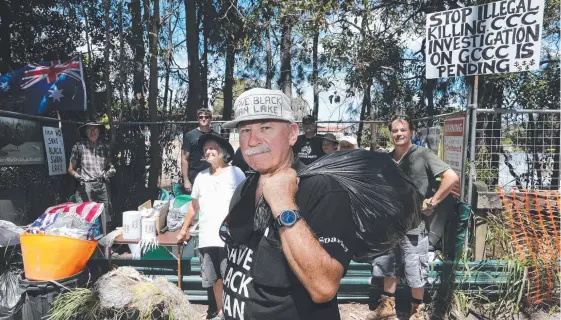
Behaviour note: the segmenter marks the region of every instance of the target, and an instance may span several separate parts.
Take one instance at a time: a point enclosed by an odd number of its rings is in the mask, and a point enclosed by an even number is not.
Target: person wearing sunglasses
[[[298,136],[297,140],[293,147],[293,151],[297,154],[301,162],[307,165],[322,157],[325,153],[322,147],[323,140],[323,136],[317,134],[317,126],[315,117],[312,115],[305,115],[302,120],[302,125],[304,133]]]
[[[238,128],[240,147],[247,163],[256,172],[247,178],[235,191],[230,204],[230,210],[219,232],[226,245],[228,255],[223,288],[223,313],[226,319],[251,319],[282,320],[316,319],[331,320],[340,319],[336,295],[342,278],[349,264],[355,245],[355,230],[348,194],[337,181],[323,174],[302,178],[297,177],[297,171],[305,167],[293,150],[299,132],[289,98],[279,90],[255,88],[241,94],[235,101],[235,120],[223,124],[226,129]]]
[[[202,108],[197,111],[198,127],[184,134],[183,139],[181,162],[181,170],[185,192],[190,194],[192,190],[192,185],[198,173],[210,167],[210,165],[204,160],[201,152],[198,147],[198,141],[201,135],[208,133],[214,133],[211,127],[212,113],[209,109]]]

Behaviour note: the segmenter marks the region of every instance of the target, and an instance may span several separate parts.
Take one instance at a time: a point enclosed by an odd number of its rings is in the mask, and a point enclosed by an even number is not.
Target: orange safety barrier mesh
[[[532,303],[537,304],[544,301],[559,299],[559,294],[554,292],[560,269],[559,258],[561,254],[561,246],[559,234],[559,224],[561,220],[560,208],[561,204],[559,192],[551,191],[533,191],[519,190],[505,193],[499,188],[499,193],[503,203],[505,216],[508,222],[505,226],[508,230],[513,242],[513,248],[516,255],[528,268],[528,279],[529,283],[528,300]]]

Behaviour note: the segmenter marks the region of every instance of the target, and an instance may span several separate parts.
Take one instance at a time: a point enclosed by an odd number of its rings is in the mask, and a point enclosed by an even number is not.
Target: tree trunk
[[[82,9],[82,13],[84,17],[85,26],[86,32],[85,30],[87,48],[88,60],[88,77],[90,90],[89,95],[90,99],[90,106],[88,114],[90,120],[95,120],[96,116],[95,91],[93,68],[92,67],[93,64],[91,52],[91,47],[89,35],[90,30],[89,25],[89,21],[87,13],[85,8],[86,6],[84,3],[81,7]]]
[[[159,0],[153,0],[153,13],[152,18],[150,21],[149,44],[150,56],[150,74],[149,97],[149,116],[151,122],[158,122],[158,116],[157,104],[158,98],[158,40],[160,20],[159,9]],[[159,139],[159,128],[158,124],[150,124],[150,164],[148,185],[150,191],[155,193],[157,187],[160,174],[161,163],[161,159]],[[153,198],[157,198],[157,194],[153,194]]]
[[[201,76],[199,58],[199,46],[198,31],[195,0],[184,0],[186,16],[187,44],[187,50],[189,66],[188,68],[189,86],[188,98],[186,112],[187,120],[195,120],[197,109],[201,107]]]
[[[121,0],[118,10],[119,35],[119,43],[120,41],[119,50],[120,48],[119,57],[119,96],[120,114],[118,118],[119,122],[122,118],[123,110],[125,109],[124,94],[124,90],[126,78],[124,71],[124,65],[125,61],[124,56],[124,43],[123,20],[123,12],[124,0]]]
[[[270,37],[270,25],[268,25],[266,29],[265,39],[266,41],[266,81],[265,88],[270,89],[272,88],[272,80],[273,76],[272,57],[272,51]]]
[[[427,116],[430,117],[434,116],[434,93],[436,82],[436,80],[432,79],[427,79],[425,85],[425,95],[427,99]],[[433,119],[432,118],[427,121],[427,125],[429,128],[432,127],[433,123]]]
[[[208,40],[209,42],[212,20],[210,17],[212,6],[211,0],[203,0],[204,4],[202,8],[203,10],[203,45],[202,64],[201,79],[202,91],[201,96],[203,107],[208,108],[208,46],[209,48]]]
[[[233,97],[234,75],[235,59],[236,49],[235,44],[237,40],[237,34],[232,30],[227,31],[226,50],[225,83],[223,95],[224,99],[223,116],[223,120],[230,120],[233,108]],[[229,21],[233,22],[235,18],[232,10],[229,11],[231,12]],[[232,0],[232,6],[237,6],[237,0]]]
[[[292,73],[291,62],[292,54],[291,56],[292,43],[291,39],[292,23],[292,19],[286,16],[281,18],[281,23],[282,27],[281,36],[280,53],[281,57],[280,84],[281,89],[291,100],[292,96]]]
[[[171,0],[169,1],[168,20],[168,36],[167,34],[168,40],[168,48],[165,57],[165,65],[166,69],[165,80],[164,99],[163,106],[163,112],[168,112],[168,93],[169,89],[170,69],[171,57],[173,46],[173,41],[172,36],[173,38],[172,22],[171,24],[172,18],[172,11],[173,1]],[[170,107],[171,109],[171,102]]]
[[[11,52],[11,37],[12,12],[10,7],[8,1],[0,1],[0,22],[1,20],[0,29],[0,60],[3,62],[4,66],[0,65],[0,73],[12,71],[12,66],[13,64]]]
[[[224,99],[223,116],[223,120],[230,120],[233,108],[233,97],[234,75],[235,53],[234,39],[228,39],[226,50],[225,83],[223,95]]]
[[[319,33],[317,22],[314,25],[313,46],[312,49],[312,62],[313,68],[312,72],[313,88],[313,99],[314,97],[313,113],[312,113],[315,119],[318,119],[319,107],[319,92],[318,79],[319,75],[318,62],[318,55]]]
[[[132,26],[132,46],[134,53],[133,82],[133,90],[136,104],[139,114],[139,120],[144,120],[144,106],[145,102],[144,85],[144,63],[145,51],[143,39],[143,30],[140,0],[132,0],[131,4]]]
[[[357,142],[359,147],[361,146],[362,134],[362,130],[363,132],[364,125],[363,121],[365,121],[368,110],[371,110],[371,96],[370,91],[372,84],[372,79],[368,79],[364,89],[363,99],[360,116],[360,122],[358,128],[357,138]]]
[[[108,120],[110,127],[110,148],[114,147],[115,139],[115,128],[113,123],[112,108],[112,88],[110,78],[111,67],[110,58],[111,29],[111,19],[110,15],[111,5],[111,0],[105,0],[105,48],[104,52],[105,74],[106,95],[107,113]]]

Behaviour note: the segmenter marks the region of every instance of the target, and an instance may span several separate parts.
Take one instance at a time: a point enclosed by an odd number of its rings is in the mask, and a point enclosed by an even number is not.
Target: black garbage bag
[[[26,291],[19,286],[19,276],[21,272],[20,270],[10,269],[1,274],[0,275],[0,320],[8,319],[16,314],[22,306],[24,298],[24,292]]]
[[[358,246],[355,250],[355,261],[362,262],[371,262],[376,257],[387,252],[410,230],[420,224],[422,218],[421,209],[423,197],[411,181],[388,155],[384,153],[361,150],[352,150],[348,151],[340,151],[325,155],[298,172],[298,177],[306,177],[320,174],[330,176],[340,183],[349,195],[353,217],[356,227],[356,235],[359,240]]]

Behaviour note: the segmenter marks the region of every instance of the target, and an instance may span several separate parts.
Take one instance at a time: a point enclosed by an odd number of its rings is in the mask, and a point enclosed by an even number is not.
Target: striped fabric
[[[49,227],[61,227],[61,222],[64,221],[67,225],[68,228],[75,228],[86,229],[82,231],[87,233],[87,239],[90,240],[94,239],[94,229],[97,227],[96,220],[100,216],[104,209],[104,203],[88,202],[78,203],[68,202],[47,208],[45,211],[36,221],[29,225],[27,232],[32,234],[49,233],[48,231]]]

